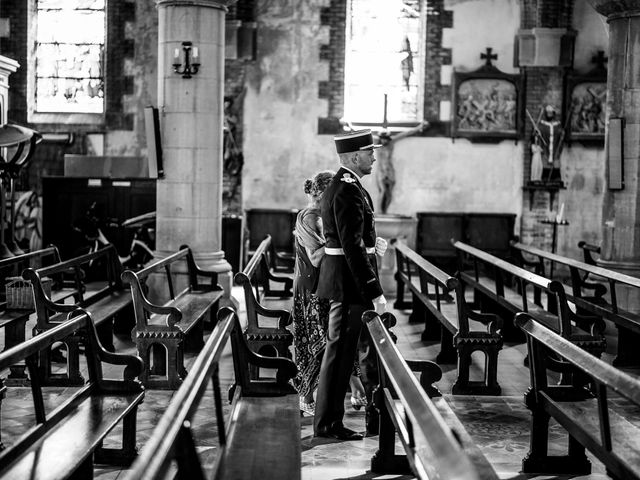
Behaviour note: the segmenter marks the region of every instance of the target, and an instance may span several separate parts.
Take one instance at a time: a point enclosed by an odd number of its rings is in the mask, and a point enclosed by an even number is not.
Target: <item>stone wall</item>
[[[519,29],[542,25],[569,26],[576,30],[574,71],[584,73],[592,68],[591,58],[597,50],[607,50],[606,24],[587,2],[535,0],[429,0],[428,5],[425,116],[432,126],[424,135],[399,141],[393,150],[397,181],[389,213],[414,214],[419,211],[453,211],[517,213],[517,233],[543,247],[550,244],[549,230],[539,223],[565,203],[565,217],[571,222],[559,235],[559,252],[569,254],[581,238],[598,243],[601,235],[604,164],[603,148],[574,143],[564,149],[561,161],[563,179],[568,186],[555,197],[552,209],[548,193],[538,192],[532,197],[522,187],[529,174],[529,130],[522,141],[506,140],[494,143],[474,143],[464,139],[450,139],[449,119],[442,116],[451,97],[452,71],[473,71],[483,63],[479,55],[489,46],[499,57],[493,64],[507,73],[520,72],[514,65],[514,39]],[[338,167],[331,135],[338,131],[343,102],[344,38],[346,0],[241,1],[230,9],[228,19],[257,22],[257,57],[226,61],[225,94],[235,98],[233,107],[244,158],[241,182],[225,173],[225,213],[240,213],[245,208],[299,208],[307,202],[302,189],[303,180],[319,170]],[[112,24],[108,36],[116,45],[109,57],[108,113],[104,126],[106,155],[146,155],[143,107],[157,104],[157,13],[154,2],[108,1]],[[27,123],[26,91],[28,11],[34,0],[1,0],[1,17],[11,17],[11,37],[0,39],[1,53],[19,61],[23,67],[11,77],[11,121]],[[525,72],[530,108],[537,109],[541,102],[562,103],[565,70]],[[57,171],[49,160],[59,162],[65,152],[85,153],[84,134],[97,128],[65,124],[31,125],[46,131],[67,131],[75,134],[73,146],[57,146],[52,157],[51,149],[41,148],[50,158],[35,159],[37,171]],[[376,203],[378,194],[373,177],[364,180]]]

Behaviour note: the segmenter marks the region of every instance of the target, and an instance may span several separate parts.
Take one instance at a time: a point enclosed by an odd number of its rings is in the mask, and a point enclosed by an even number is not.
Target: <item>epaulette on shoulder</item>
[[[341,182],[344,182],[348,184],[354,184],[358,181],[348,172],[345,172],[341,178],[340,179]]]

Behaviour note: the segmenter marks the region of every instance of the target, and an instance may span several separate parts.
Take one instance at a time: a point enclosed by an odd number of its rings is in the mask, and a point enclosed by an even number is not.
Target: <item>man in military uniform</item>
[[[321,264],[317,291],[318,297],[330,299],[330,309],[327,333],[327,343],[320,370],[314,422],[315,436],[336,438],[342,440],[359,440],[364,436],[343,426],[345,396],[357,351],[358,353],[362,377],[369,403],[367,409],[368,417],[372,416],[371,394],[377,380],[374,376],[376,365],[369,357],[373,349],[369,344],[368,332],[364,331],[361,339],[362,322],[361,317],[365,310],[375,308],[378,313],[384,312],[386,303],[378,277],[376,254],[382,255],[386,249],[386,241],[376,237],[372,200],[360,182],[360,178],[371,173],[375,161],[373,136],[370,130],[362,130],[334,137],[337,152],[342,165],[321,198],[321,213],[326,241],[324,258]]]

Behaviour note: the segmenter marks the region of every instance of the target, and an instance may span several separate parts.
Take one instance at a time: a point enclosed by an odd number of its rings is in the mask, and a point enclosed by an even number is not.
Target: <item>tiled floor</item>
[[[500,354],[498,375],[502,390],[501,397],[451,396],[450,391],[456,374],[454,365],[443,365],[443,378],[437,385],[443,394],[445,400],[502,479],[526,478],[519,473],[522,459],[528,450],[529,414],[523,403],[523,395],[529,384],[529,373],[523,364],[525,349],[524,344],[507,344]],[[377,475],[370,472],[370,461],[377,448],[377,437],[370,437],[358,442],[340,442],[314,438],[312,434],[312,418],[301,418],[302,464],[302,476],[303,480],[372,479],[408,479],[413,477],[396,475]],[[23,387],[10,387],[2,406],[3,442],[10,443],[33,419],[30,390]],[[421,325],[408,323],[408,312],[395,311],[399,323],[394,330],[398,338],[399,349],[406,357],[434,359],[439,349],[437,342],[424,343],[420,339]],[[148,390],[138,415],[138,443],[143,448],[173,393],[169,391]],[[217,440],[215,423],[211,414],[213,407],[212,396],[207,394],[193,423],[196,433],[196,441],[202,457],[209,460],[215,456]],[[355,412],[346,401],[347,409],[345,425],[358,431],[364,431],[364,412]],[[221,364],[221,383],[224,392],[231,383],[233,378],[230,352],[228,347]],[[95,478],[102,480],[124,479],[126,470],[98,465]],[[72,389],[50,388],[47,394],[47,407],[58,404],[71,393]],[[556,424],[552,429],[554,441],[550,449],[559,451],[566,443],[566,436]],[[604,473],[604,467],[597,460],[593,460],[593,475],[567,478],[596,479],[608,478]],[[127,337],[121,337],[116,343],[118,351],[133,352],[135,347]],[[186,359],[187,367],[193,363],[194,354],[188,354]],[[615,339],[610,339],[608,351],[614,351]],[[539,480],[561,477],[531,476]],[[636,409],[629,412],[635,418],[640,418]],[[233,290],[237,299],[242,292]],[[607,352],[605,359],[611,361],[611,355]]]

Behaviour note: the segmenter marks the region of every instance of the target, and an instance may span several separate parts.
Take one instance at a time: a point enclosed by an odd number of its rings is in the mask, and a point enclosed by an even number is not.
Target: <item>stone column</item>
[[[594,9],[607,18],[609,33],[607,100],[606,116],[607,120],[607,131],[605,148],[607,165],[610,161],[609,150],[608,126],[610,118],[624,118],[622,157],[624,173],[624,186],[622,190],[608,190],[608,178],[604,196],[603,211],[603,234],[602,251],[599,265],[606,268],[633,276],[640,276],[640,192],[638,185],[640,146],[640,0],[600,0],[594,2]],[[632,311],[640,310],[640,292],[636,289],[618,289],[618,302],[621,308]],[[627,333],[620,335],[619,342],[628,341],[637,346],[640,339],[636,334]],[[617,359],[623,364],[625,359]]]
[[[160,258],[177,251],[181,244],[188,244],[194,252],[197,261],[203,268],[217,270],[228,300],[231,287],[231,268],[221,249],[222,204],[223,105],[225,45],[225,17],[228,6],[236,0],[157,0],[159,26],[158,31],[158,96],[165,177],[157,182],[156,254]],[[173,64],[179,62],[184,66],[183,42],[192,42],[191,61],[197,47],[199,70],[189,78],[174,72]]]
[[[604,198],[603,215],[604,224],[601,261],[612,268],[640,273],[640,193],[638,187],[638,161],[640,157],[640,79],[639,71],[640,65],[640,1],[601,1],[595,1],[595,9],[607,18],[609,29],[608,75],[607,94],[607,126],[611,117],[624,119],[624,142],[622,155],[624,166],[624,186],[622,190],[606,190]],[[610,160],[608,148],[605,148],[607,164]]]

